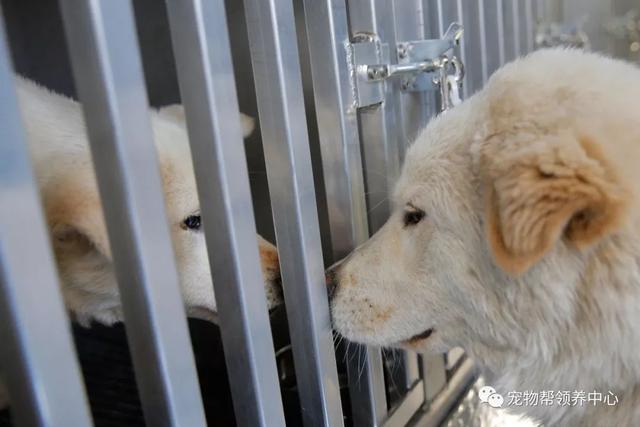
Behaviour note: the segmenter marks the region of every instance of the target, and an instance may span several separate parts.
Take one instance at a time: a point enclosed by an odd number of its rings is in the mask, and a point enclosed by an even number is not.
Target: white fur
[[[95,180],[81,108],[77,102],[49,91],[19,76],[16,81],[23,122],[49,226],[61,281],[63,298],[70,313],[80,324],[88,325],[93,321],[108,325],[124,320],[111,260],[111,254]],[[150,113],[152,127],[159,159],[171,235],[177,262],[180,285],[187,313],[192,316],[212,321],[216,321],[216,305],[203,232],[185,229],[181,225],[185,217],[200,212],[182,106],[173,105]],[[275,247],[260,236],[257,236],[268,302],[270,308],[280,302],[278,257]],[[250,135],[254,127],[253,119],[241,114],[244,137]],[[0,410],[9,404],[9,395],[0,380]]]
[[[105,325],[123,320],[119,296],[111,262],[111,255],[95,180],[81,108],[77,102],[49,91],[27,80],[17,77],[19,102],[33,163],[52,235],[65,302],[72,315],[83,325],[95,320]],[[174,115],[181,106],[173,106],[163,113],[150,111],[152,128],[156,144],[165,195],[167,214],[177,262],[180,284],[187,311],[193,315],[211,320],[215,318],[216,305],[203,232],[185,229],[181,225],[185,218],[200,211],[187,135],[184,124],[184,115]],[[278,277],[278,261],[274,246],[258,236],[270,305],[275,304],[280,297],[273,281]],[[243,120],[245,135],[252,131],[252,118]]]
[[[331,304],[335,328],[350,340],[383,346],[396,346],[427,352],[441,352],[460,345],[481,365],[488,382],[505,397],[509,391],[574,390],[614,392],[620,400],[616,406],[536,406],[519,409],[549,426],[640,426],[640,220],[637,189],[640,182],[640,75],[637,67],[597,55],[565,50],[538,51],[499,70],[482,91],[430,123],[407,152],[405,165],[394,195],[394,208],[388,222],[379,232],[347,258],[336,270],[338,286]],[[537,185],[566,173],[580,185],[594,176],[626,191],[623,214],[605,230],[591,237],[589,244],[574,244],[567,234],[560,234],[539,259],[510,268],[488,243],[486,200],[493,179],[516,172],[530,156],[536,159],[540,176],[533,176]],[[426,217],[416,225],[404,227],[403,217],[409,203],[425,211]],[[533,197],[516,211],[499,214],[526,218],[537,201]],[[600,158],[575,142],[587,136],[604,156]],[[411,339],[431,327],[435,332],[426,339]],[[617,199],[616,190],[608,190],[597,197]],[[547,175],[559,163],[564,169]],[[575,164],[586,165],[573,175]]]

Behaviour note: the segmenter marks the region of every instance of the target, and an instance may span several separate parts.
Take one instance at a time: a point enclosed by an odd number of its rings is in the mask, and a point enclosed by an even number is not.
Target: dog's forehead
[[[445,192],[450,188],[456,185],[456,174],[452,173],[457,166],[454,160],[447,156],[440,150],[420,152],[421,156],[418,156],[406,162],[401,175],[395,188],[394,197],[395,201],[402,204],[422,199],[425,195]]]

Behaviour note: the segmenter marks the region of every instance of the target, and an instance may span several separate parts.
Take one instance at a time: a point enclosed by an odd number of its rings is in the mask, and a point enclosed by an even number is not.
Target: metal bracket
[[[357,36],[353,42],[348,45],[348,51],[353,80],[354,100],[357,108],[364,107],[380,103],[384,100],[385,92],[385,81],[391,78],[401,77],[401,90],[412,92],[416,91],[435,90],[439,87],[440,73],[454,57],[453,51],[464,31],[459,23],[452,23],[441,39],[409,41],[397,43],[397,63],[391,63],[388,43],[382,43],[377,36],[370,34],[362,34]]]
[[[458,23],[453,22],[449,27],[441,39],[422,40],[418,41],[403,42],[397,43],[398,66],[404,66],[408,67],[431,62],[433,66],[422,70],[423,72],[403,76],[401,86],[402,90],[412,92],[430,90],[438,88],[433,82],[438,79],[436,72],[441,69],[446,65],[446,61],[441,60],[444,58],[451,60],[454,56],[454,48],[458,45],[463,32],[462,26]]]
[[[380,80],[372,80],[367,77],[369,64],[381,64],[388,63],[390,59],[389,48],[388,43],[382,43],[377,36],[368,34],[363,34],[357,36],[355,41],[349,45],[349,51],[351,55],[351,61],[349,61],[352,68],[351,73],[353,80],[352,84],[354,91],[354,98],[357,108],[364,107],[380,103],[384,100],[384,91],[385,93],[384,81]]]

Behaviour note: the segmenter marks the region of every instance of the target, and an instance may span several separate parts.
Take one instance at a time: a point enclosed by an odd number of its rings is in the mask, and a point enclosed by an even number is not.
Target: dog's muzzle
[[[327,293],[329,301],[331,302],[337,288],[338,283],[337,280],[337,266],[331,266],[325,273],[325,281],[327,289]]]

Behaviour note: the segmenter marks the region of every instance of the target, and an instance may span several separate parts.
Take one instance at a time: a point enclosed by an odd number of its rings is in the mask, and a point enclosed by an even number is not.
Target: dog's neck
[[[488,384],[493,386],[509,401],[509,393],[533,391],[576,392],[600,392],[603,398],[611,391],[619,402],[609,407],[605,402],[578,404],[574,406],[560,406],[556,400],[552,405],[522,406],[510,406],[511,410],[525,413],[549,425],[640,425],[640,330],[637,325],[640,318],[640,239],[616,236],[604,242],[585,257],[584,268],[576,277],[573,311],[567,318],[546,319],[528,328],[523,326],[519,332],[521,345],[516,348],[475,348],[477,359],[484,363]],[[615,420],[623,416],[633,416],[633,419]]]

